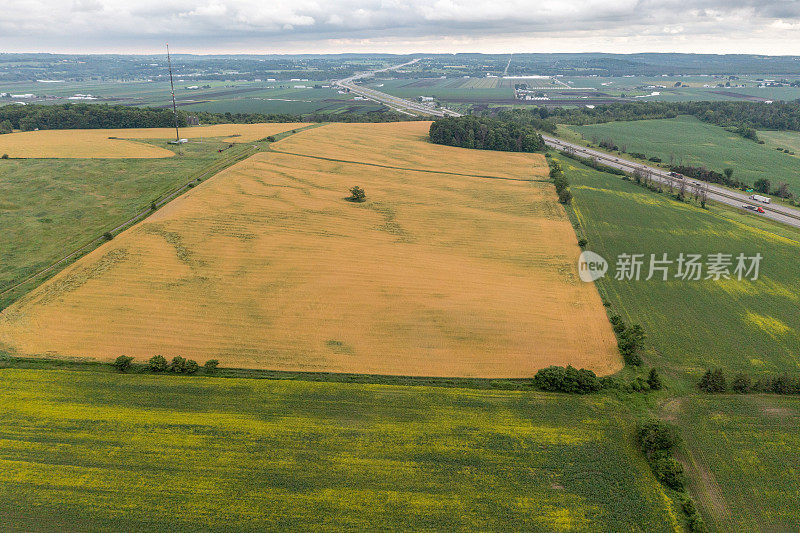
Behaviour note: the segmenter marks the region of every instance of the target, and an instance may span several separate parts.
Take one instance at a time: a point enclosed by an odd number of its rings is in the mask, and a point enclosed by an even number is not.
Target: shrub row
[[[682,494],[682,507],[690,531],[699,533],[707,530],[691,499],[686,492],[686,479],[682,465],[673,456],[674,449],[680,444],[681,440],[675,427],[660,420],[650,420],[639,425],[637,429],[637,441],[649,464],[656,478],[665,486]]]
[[[604,172],[620,176],[626,176],[625,172],[619,169],[605,165],[592,158],[585,158],[569,152],[563,151],[559,151],[560,154],[566,157],[573,159],[586,166],[602,172]]]
[[[644,345],[645,334],[641,325],[637,324],[628,327],[620,315],[615,314],[610,316],[609,320],[617,337],[619,350],[626,364],[636,366],[640,366],[642,363],[640,352]]]
[[[749,375],[742,373],[737,373],[729,383],[722,369],[706,370],[698,383],[698,389],[708,393],[722,393],[730,391],[743,394],[754,392],[759,392],[789,395],[800,394],[800,377],[791,377],[787,375],[782,375],[770,377],[763,377],[753,380]]]
[[[174,357],[170,363],[162,355],[156,355],[149,359],[146,366],[147,370],[154,372],[171,372],[178,373],[193,374],[197,373],[200,367],[196,361],[178,356]],[[113,365],[119,372],[127,372],[132,368],[133,362],[133,357],[121,355],[114,361]],[[204,373],[208,374],[215,373],[219,363],[216,359],[210,359],[203,365]]]
[[[552,159],[548,159],[548,163],[550,167],[550,177],[553,181],[559,200],[563,204],[567,205],[571,203],[573,197],[571,192],[569,189],[569,183],[563,172],[563,168],[560,162]]]
[[[656,369],[651,369],[647,379],[637,377],[626,383],[609,376],[599,379],[593,371],[585,369],[577,369],[570,365],[566,367],[552,366],[539,370],[534,378],[534,385],[537,389],[548,392],[560,392],[578,394],[585,394],[599,391],[603,389],[614,390],[631,393],[636,392],[646,392],[652,390],[659,390],[663,388],[663,384]]]
[[[543,391],[552,392],[560,392],[582,394],[600,391],[602,387],[601,382],[593,371],[585,369],[576,369],[570,365],[566,367],[552,366],[539,370],[534,378],[534,383],[537,388]]]

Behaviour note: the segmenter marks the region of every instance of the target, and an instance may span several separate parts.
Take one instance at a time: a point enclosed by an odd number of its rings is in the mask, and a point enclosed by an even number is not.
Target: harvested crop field
[[[614,337],[595,287],[578,281],[575,266],[579,252],[574,232],[549,183],[538,181],[547,170],[542,156],[473,151],[430,145],[419,139],[419,124],[349,126],[339,124],[308,130],[276,144],[278,149],[312,153],[322,131],[332,128],[317,153],[325,157],[335,153],[331,139],[338,138],[343,158],[390,164],[404,170],[265,151],[224,171],[59,274],[0,314],[0,346],[14,354],[111,358],[124,353],[144,360],[155,354],[219,360],[225,366],[290,370],[476,377],[527,377],[543,366],[568,363],[607,375],[622,367]],[[344,200],[353,184],[365,188],[368,200],[360,204]],[[493,171],[500,179],[462,175]],[[368,129],[374,128],[374,143],[368,144]],[[454,174],[430,172],[425,165]]]
[[[133,139],[175,139],[175,130],[170,128],[148,128],[140,129],[45,130],[13,133],[0,136],[0,152],[14,158],[155,158],[172,157],[175,153],[164,148],[147,143],[137,142]],[[266,123],[262,124],[225,124],[185,128],[180,129],[181,137],[189,139],[205,138],[224,138],[233,142],[249,142],[294,129],[300,129],[308,125],[297,123]]]

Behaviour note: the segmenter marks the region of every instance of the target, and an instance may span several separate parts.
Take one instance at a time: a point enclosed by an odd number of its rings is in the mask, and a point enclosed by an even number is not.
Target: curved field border
[[[183,184],[170,191],[154,202],[155,208],[150,207],[143,209],[125,221],[107,230],[90,241],[74,249],[49,265],[40,269],[24,278],[0,289],[0,297],[5,296],[31,282],[50,274],[54,274],[67,265],[90,252],[108,240],[109,233],[112,237],[148,217],[162,207],[183,194],[205,179],[212,177],[227,168],[259,152],[259,146],[251,144],[225,158],[215,161],[202,171]],[[321,124],[311,124],[292,131],[299,132],[319,126]],[[294,133],[290,131],[275,135],[276,139],[281,139]]]

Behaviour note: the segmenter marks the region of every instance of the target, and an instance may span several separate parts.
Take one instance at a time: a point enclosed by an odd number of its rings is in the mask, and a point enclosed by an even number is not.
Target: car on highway
[[[744,204],[742,207],[747,210],[753,211],[759,213],[763,213],[765,212],[763,208],[761,207],[748,204]]]

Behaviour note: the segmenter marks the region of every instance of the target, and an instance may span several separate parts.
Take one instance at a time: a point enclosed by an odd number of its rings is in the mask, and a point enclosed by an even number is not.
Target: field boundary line
[[[524,182],[549,182],[549,179],[527,179],[498,176],[471,174],[443,171],[402,167],[381,164],[348,160],[343,160],[305,154],[300,154],[271,148],[267,151],[293,156],[308,158],[340,163],[354,164],[396,170],[449,175],[467,177]]]
[[[60,266],[95,249],[108,240],[105,236],[105,233],[117,234],[126,229],[147,218],[168,203],[192,188],[206,178],[211,177],[231,166],[246,159],[260,151],[254,144],[230,157],[217,160],[208,165],[199,175],[195,175],[192,179],[154,201],[156,209],[149,207],[141,210],[125,221],[76,249],[47,266],[0,290],[1,297],[43,275],[51,272]]]

